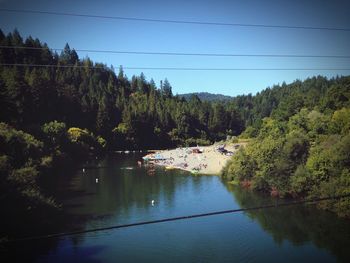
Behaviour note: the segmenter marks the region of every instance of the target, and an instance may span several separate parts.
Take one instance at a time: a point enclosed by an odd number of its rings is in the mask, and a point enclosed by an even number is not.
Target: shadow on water
[[[48,229],[40,229],[27,232],[24,236],[34,236],[46,233],[56,233],[76,231],[93,228],[133,222],[139,220],[146,220],[150,218],[135,218],[136,211],[150,209],[150,202],[151,198],[164,200],[171,206],[176,185],[181,176],[163,176],[164,170],[156,168],[153,174],[147,173],[148,167],[137,167],[137,161],[142,155],[136,154],[125,156],[115,153],[103,160],[85,164],[87,168],[70,171],[63,171],[51,178],[46,185],[47,192],[53,194],[58,203],[62,204],[62,211],[51,219],[56,223]],[[38,255],[45,255],[62,247],[62,239],[51,239],[17,242],[6,245],[2,249],[2,257],[6,257],[16,261],[38,261]],[[79,252],[67,253],[84,255],[84,260],[89,258],[88,254],[100,252],[104,247],[89,247],[79,246],[84,240],[83,235],[65,237],[64,242],[71,242],[73,247],[79,247]],[[65,258],[65,251],[59,254],[61,260]],[[69,262],[75,261],[70,258]]]
[[[315,208],[315,205],[299,205],[248,211],[244,213],[254,221],[258,222],[261,227],[272,236],[275,242],[280,245],[285,241],[289,241],[295,246],[300,246],[305,244],[311,242],[319,248],[324,249],[330,252],[336,257],[338,261],[347,262],[350,257],[350,222],[348,219],[338,218],[335,214]],[[277,200],[263,195],[225,183],[225,184],[234,197],[236,201],[242,208],[253,207],[269,204],[277,201]],[[278,200],[282,204],[283,200]]]
[[[53,219],[56,227],[47,233],[65,232],[103,227],[175,216],[208,212],[208,209],[224,210],[233,205],[240,207],[250,207],[269,204],[275,200],[220,181],[217,177],[207,176],[193,176],[181,171],[166,171],[160,168],[140,167],[136,163],[142,156],[138,154],[127,155],[113,154],[102,160],[87,164],[91,169],[81,169],[68,173],[61,174],[50,181],[49,190],[55,192],[55,197],[62,205],[62,214]],[[311,205],[293,206],[251,211],[244,214],[258,224],[261,228],[273,238],[273,242],[281,246],[286,241],[296,247],[311,243],[319,248],[330,252],[340,261],[346,261],[350,255],[348,248],[350,244],[350,225],[348,220],[340,219],[330,213],[318,210]],[[112,251],[116,250],[127,258],[128,254],[122,248],[121,252],[116,248],[138,243],[137,239],[141,237],[135,229],[128,229],[129,232],[112,232],[117,236],[122,236],[127,239],[120,240],[111,238],[103,232],[92,235],[77,235],[61,238],[38,240],[32,242],[12,244],[8,254],[12,262],[17,261],[44,261],[49,259],[54,262],[72,261],[99,262],[95,260],[110,254],[116,256]],[[196,229],[190,222],[183,222],[178,230],[175,224],[158,226],[164,231],[148,233],[148,238],[154,238],[154,243],[161,245],[169,241],[169,236],[162,240],[164,233],[172,233],[167,227],[174,230],[171,248],[165,252],[181,247],[181,242],[188,242],[192,247],[189,251],[185,246],[181,252],[196,254],[195,245],[201,251],[203,243],[199,242],[197,232],[183,238],[179,236],[185,226]],[[237,240],[229,234],[223,234],[224,242],[233,242],[233,246],[239,247],[241,240]],[[202,239],[209,239],[207,246],[217,249],[217,244],[211,238],[215,239],[215,235],[206,236]],[[233,233],[238,234],[235,227],[240,225],[231,226],[226,222],[224,233],[228,233],[227,227],[233,227]],[[148,245],[141,242],[141,251],[147,253]],[[231,255],[231,250],[223,250],[227,257]],[[156,210],[150,203],[153,198],[156,202]],[[221,216],[215,219],[223,223]],[[250,242],[248,248],[255,247]],[[202,219],[204,223],[213,222]],[[122,233],[131,233],[124,237]],[[205,229],[197,228],[205,233]],[[232,201],[231,194],[235,197]],[[204,246],[205,252],[208,247]]]

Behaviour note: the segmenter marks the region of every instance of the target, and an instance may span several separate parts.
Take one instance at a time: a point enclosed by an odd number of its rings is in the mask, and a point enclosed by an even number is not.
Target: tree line
[[[247,188],[271,194],[273,196],[285,198],[317,198],[350,195],[350,77],[343,77],[329,80],[319,77],[307,80],[303,82],[297,81],[289,85],[277,86],[257,94],[251,101],[259,99],[260,103],[247,110],[247,127],[240,137],[251,139],[250,143],[233,157],[223,171],[222,175],[235,184],[240,184]],[[324,201],[317,206],[335,212],[341,216],[350,218],[350,197],[338,200]],[[271,108],[270,103],[275,106]]]
[[[15,232],[20,233],[21,221],[24,217],[30,226],[32,222],[47,224],[55,224],[47,218],[48,210],[54,213],[60,208],[45,187],[45,182],[49,181],[51,176],[65,167],[71,167],[76,163],[87,159],[91,156],[102,154],[107,150],[160,148],[181,145],[209,144],[213,141],[225,138],[226,134],[238,135],[244,128],[238,112],[220,103],[203,102],[196,96],[191,97],[189,101],[173,95],[171,85],[166,78],[157,85],[153,80],[147,81],[144,73],[128,78],[121,67],[115,72],[114,68],[100,63],[95,63],[88,58],[80,59],[75,50],[66,45],[60,54],[52,50],[44,43],[30,36],[24,40],[17,30],[5,35],[0,29],[0,64],[9,64],[0,67],[0,185],[1,191],[0,202],[6,214],[2,219],[1,234]],[[41,213],[43,208],[47,213]]]
[[[330,185],[345,185],[340,188],[347,192],[349,173],[348,151],[350,77],[339,77],[328,79],[320,76],[301,81],[273,86],[258,93],[239,96],[223,101],[202,101],[195,95],[188,99],[173,95],[170,82],[166,79],[157,84],[152,80],[147,81],[144,73],[127,78],[121,66],[118,70],[100,63],[96,63],[87,58],[80,59],[76,51],[67,44],[59,55],[37,39],[30,37],[23,39],[17,30],[5,35],[0,29],[0,46],[17,48],[0,48],[0,64],[24,64],[28,66],[0,66],[0,186],[1,190],[0,203],[9,213],[2,220],[7,222],[2,229],[10,229],[6,224],[19,228],[14,218],[45,216],[41,211],[42,207],[58,210],[59,206],[45,191],[42,183],[58,168],[101,154],[107,150],[160,148],[198,144],[204,145],[233,136],[256,138],[246,149],[237,154],[224,173],[227,178],[248,183],[254,188],[277,193],[281,196],[295,195],[306,196],[318,190],[326,192]],[[313,181],[302,181],[312,175]],[[50,65],[40,67],[32,65]]]
[[[5,64],[50,65],[56,67],[14,66],[1,68],[1,99],[2,109],[0,119],[14,127],[33,133],[36,127],[53,120],[63,122],[69,127],[78,127],[89,130],[107,140],[109,149],[138,149],[175,146],[179,144],[188,145],[199,143],[207,145],[211,141],[224,138],[227,133],[238,135],[243,129],[242,121],[236,109],[231,109],[220,103],[201,102],[195,95],[188,101],[172,94],[172,87],[168,80],[161,81],[158,87],[153,80],[147,81],[143,73],[130,79],[125,75],[122,66],[116,74],[114,69],[100,63],[94,63],[88,58],[79,59],[75,50],[66,45],[60,54],[54,52],[45,44],[31,37],[24,40],[16,30],[6,36],[0,31],[0,46],[12,46],[25,48],[1,49],[0,62]]]

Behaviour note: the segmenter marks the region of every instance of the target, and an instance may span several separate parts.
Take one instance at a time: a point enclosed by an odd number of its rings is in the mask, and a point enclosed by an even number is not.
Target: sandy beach
[[[145,163],[154,163],[155,165],[164,166],[167,170],[176,169],[180,169],[188,171],[193,173],[204,174],[219,174],[222,169],[225,165],[228,160],[237,152],[240,147],[245,146],[241,143],[235,143],[237,144],[223,145],[216,145],[206,146],[190,147],[178,148],[170,150],[164,150],[149,154],[143,157]]]

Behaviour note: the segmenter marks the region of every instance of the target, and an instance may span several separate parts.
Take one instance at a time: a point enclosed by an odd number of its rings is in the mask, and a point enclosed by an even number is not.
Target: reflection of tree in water
[[[148,164],[145,164],[146,172],[147,170],[147,175],[152,176],[154,176],[156,171],[155,165],[152,163]]]
[[[293,205],[293,206],[247,211],[246,215],[259,223],[264,230],[271,234],[276,243],[280,244],[285,240],[289,240],[294,246],[302,245],[310,241],[318,247],[330,251],[340,261],[347,261],[350,256],[349,245],[350,247],[350,221],[345,219],[339,218],[334,214],[321,210],[316,209],[313,205]],[[244,189],[240,189],[239,187],[226,184],[228,188],[233,194],[238,204],[243,208],[270,204],[277,201],[277,200]],[[285,200],[278,200],[281,204]]]
[[[134,209],[151,209],[151,199],[164,200],[170,207],[174,199],[175,186],[181,178],[173,176],[168,176],[172,171],[166,172],[162,169],[155,167],[140,167],[136,164],[140,156],[128,155],[130,156],[113,156],[98,164],[104,169],[87,169],[85,174],[77,172],[77,173],[59,194],[64,207],[65,211],[73,215],[86,221],[97,219],[113,217],[114,223],[123,223],[122,220],[128,218],[128,214],[132,214]],[[148,175],[149,168],[154,175],[152,177]],[[99,182],[95,183],[95,178],[99,178]],[[84,224],[84,222],[79,222],[79,224]]]
[[[165,171],[156,167],[151,168],[152,172],[152,177],[146,172],[149,168],[137,166],[137,161],[141,157],[137,155],[130,155],[128,156],[111,156],[102,161],[88,164],[89,168],[85,169],[85,173],[81,169],[73,173],[75,174],[64,172],[51,180],[48,187],[53,191],[56,191],[55,195],[57,199],[63,206],[63,210],[59,218],[53,218],[54,222],[54,228],[49,229],[44,233],[49,233],[68,232],[93,227],[100,227],[112,225],[111,219],[114,225],[133,222],[140,219],[136,219],[132,217],[136,209],[151,210],[151,199],[163,200],[170,208],[174,201],[175,186],[179,184],[178,180],[181,180],[181,176],[168,176],[176,171]],[[19,262],[25,259],[35,260],[38,255],[44,254],[58,246],[59,239],[49,239],[23,243],[21,247],[22,253],[17,254]],[[85,238],[81,235],[76,235],[67,238],[77,247]],[[16,248],[18,251],[18,244],[14,244],[8,250],[12,256]],[[102,167],[102,169],[93,169],[94,166]],[[27,235],[31,236],[37,235],[35,232]],[[99,178],[97,184],[95,178]]]
[[[161,200],[165,200],[170,204],[172,203],[175,190],[175,186],[180,178],[173,176],[166,176],[172,172],[167,172],[156,167],[137,167],[137,161],[139,157],[131,155],[127,158],[123,157],[114,157],[108,158],[98,165],[105,167],[102,169],[88,169],[84,175],[77,174],[72,180],[70,184],[70,189],[62,195],[62,201],[66,209],[73,214],[85,217],[98,217],[109,216],[118,217],[118,214],[128,214],[130,209],[139,208],[147,209],[151,208],[150,203],[151,199]],[[99,183],[95,183],[95,178],[99,178]],[[151,169],[152,176],[149,174]]]

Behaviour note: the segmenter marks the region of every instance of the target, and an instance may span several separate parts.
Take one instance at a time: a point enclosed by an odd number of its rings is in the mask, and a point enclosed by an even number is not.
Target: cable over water
[[[299,200],[287,202],[279,203],[278,201],[273,204],[271,204],[260,206],[227,210],[216,211],[212,212],[196,214],[161,219],[131,223],[127,224],[115,225],[106,227],[96,228],[84,230],[78,230],[74,231],[57,233],[35,236],[26,237],[15,239],[6,240],[1,243],[10,243],[26,241],[54,238],[69,236],[87,233],[126,228],[152,224],[163,223],[167,222],[183,220],[219,215],[250,211],[264,209],[284,207],[295,205],[308,204],[318,203],[322,201],[337,200],[350,197],[350,193],[346,195],[334,196],[313,199],[303,200]]]

